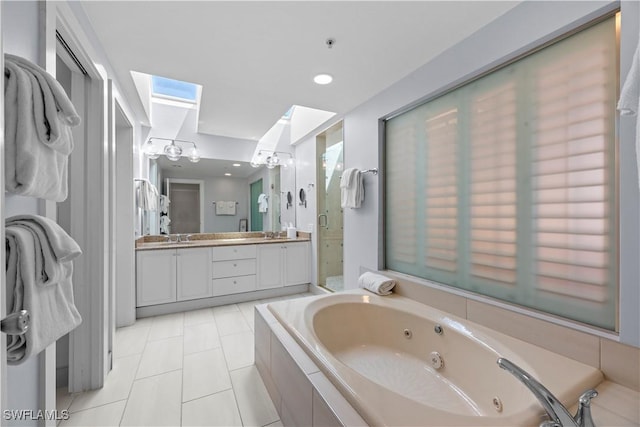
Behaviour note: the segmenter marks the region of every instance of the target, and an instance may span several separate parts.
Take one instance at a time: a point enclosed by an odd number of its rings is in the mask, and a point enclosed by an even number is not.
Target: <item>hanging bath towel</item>
[[[261,213],[266,213],[268,210],[268,197],[266,194],[262,193],[258,196],[258,211]]]
[[[61,202],[67,198],[67,169],[68,157],[73,149],[71,128],[81,123],[79,117],[61,85],[43,69],[25,59],[13,55],[5,54],[5,159],[5,190],[13,193]]]

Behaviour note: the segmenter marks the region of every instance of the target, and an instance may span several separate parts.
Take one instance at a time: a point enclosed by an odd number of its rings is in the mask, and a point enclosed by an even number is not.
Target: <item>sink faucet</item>
[[[593,389],[589,389],[582,394],[579,399],[579,407],[575,417],[571,415],[561,402],[545,387],[525,371],[510,361],[504,358],[500,358],[496,361],[499,367],[506,370],[513,375],[527,387],[531,391],[541,404],[551,419],[542,423],[539,427],[595,427],[591,414],[590,405],[590,400],[598,395],[597,391]]]

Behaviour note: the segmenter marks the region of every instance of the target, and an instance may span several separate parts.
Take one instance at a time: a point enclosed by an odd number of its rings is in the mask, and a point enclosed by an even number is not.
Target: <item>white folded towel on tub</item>
[[[358,282],[359,287],[380,295],[388,295],[392,293],[392,289],[397,285],[395,280],[379,274],[370,272],[365,272],[359,277]]]

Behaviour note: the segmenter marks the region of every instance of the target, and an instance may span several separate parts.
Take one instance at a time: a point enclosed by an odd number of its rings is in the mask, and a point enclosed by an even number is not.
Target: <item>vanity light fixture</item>
[[[170,141],[170,143],[165,145],[162,152],[169,160],[174,161],[179,160],[183,152],[183,148],[175,143],[181,143],[192,144],[193,146],[187,153],[187,157],[189,161],[194,163],[199,162],[200,158],[199,152],[195,143],[190,141],[156,137],[150,137],[142,147],[142,151],[149,159],[157,159],[160,155],[159,149],[151,140],[157,140]]]
[[[265,151],[263,157],[263,152],[264,151],[260,150],[254,160],[251,161],[251,166],[256,168],[262,165],[266,165],[267,168],[272,169],[281,164],[284,167],[290,166],[294,164],[294,158],[292,154],[287,152],[271,151]],[[289,156],[285,163],[281,163],[280,156],[277,154]]]

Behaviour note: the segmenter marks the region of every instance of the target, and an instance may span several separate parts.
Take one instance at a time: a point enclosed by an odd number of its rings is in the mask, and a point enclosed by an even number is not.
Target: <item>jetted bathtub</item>
[[[369,425],[380,426],[499,426],[538,425],[545,413],[535,397],[520,381],[496,364],[499,357],[507,358],[529,373],[546,387],[569,408],[575,403],[582,392],[597,385],[604,378],[599,370],[468,321],[397,295],[381,296],[360,290],[317,297],[271,303],[269,309]]]

